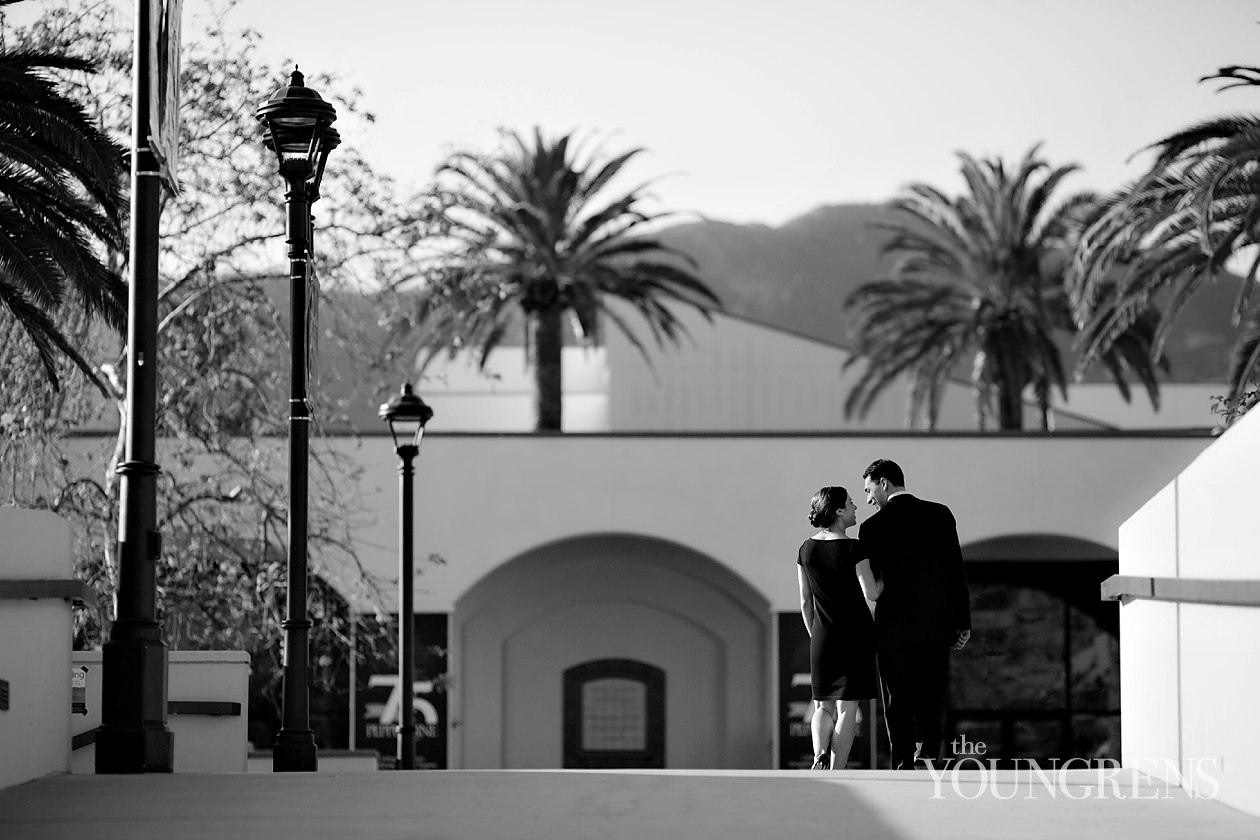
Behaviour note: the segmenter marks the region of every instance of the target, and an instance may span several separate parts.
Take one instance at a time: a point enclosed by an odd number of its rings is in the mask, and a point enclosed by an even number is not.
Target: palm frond
[[[61,387],[58,369],[59,358],[69,359],[100,392],[104,397],[109,398],[111,393],[94,368],[70,342],[42,307],[31,303],[25,296],[21,288],[0,274],[0,301],[13,315],[16,322],[28,336],[39,358],[46,377],[55,391]]]
[[[1083,236],[1073,265],[1074,295],[1078,319],[1091,321],[1082,364],[1087,364],[1107,352],[1120,335],[1114,313],[1134,310],[1133,302],[1145,305],[1159,296],[1163,298],[1163,317],[1151,337],[1151,353],[1157,357],[1178,317],[1205,282],[1216,276],[1239,251],[1255,245],[1260,212],[1257,188],[1260,177],[1260,117],[1236,115],[1199,122],[1152,145],[1160,152],[1146,174],[1111,198],[1104,212]],[[1232,315],[1237,324],[1249,307],[1251,287],[1260,260],[1252,259]],[[1098,285],[1118,276],[1121,280],[1114,292],[1121,303],[1108,303],[1098,300]],[[1101,306],[1110,310],[1103,318],[1088,316],[1089,309]],[[1246,358],[1246,353],[1236,347],[1235,358]]]
[[[73,292],[73,302],[91,317],[100,317],[117,329],[125,323],[125,288],[121,278],[102,262],[102,250],[120,251],[126,246],[123,231],[122,150],[96,127],[81,106],[64,95],[48,71],[93,72],[93,63],[76,57],[29,50],[0,50],[0,297],[30,337],[49,381],[58,388],[55,359],[58,354],[72,361],[104,393],[109,393],[86,361],[51,320]]]
[[[944,383],[966,357],[971,359],[970,377],[982,423],[996,405],[1005,428],[1021,423],[1020,398],[1029,387],[1044,415],[1053,389],[1066,397],[1069,379],[1056,335],[1077,331],[1074,308],[1093,342],[1101,343],[1123,334],[1128,348],[1151,337],[1148,333],[1127,334],[1141,307],[1093,311],[1103,286],[1078,279],[1119,261],[1118,251],[1084,264],[1069,258],[1068,251],[1099,218],[1123,232],[1119,218],[1106,216],[1114,205],[1086,192],[1055,200],[1066,178],[1078,168],[1074,165],[1050,167],[1035,145],[1013,167],[998,158],[981,159],[958,153],[965,191],[953,199],[929,185],[913,184],[888,203],[888,216],[875,225],[889,234],[882,253],[892,258],[889,276],[858,286],[844,303],[854,314],[854,335],[868,363],[846,403],[847,411],[865,411],[894,378],[909,376],[911,415],[934,419]],[[1161,232],[1170,239],[1185,233],[1174,227]],[[1132,373],[1152,382],[1149,367]]]

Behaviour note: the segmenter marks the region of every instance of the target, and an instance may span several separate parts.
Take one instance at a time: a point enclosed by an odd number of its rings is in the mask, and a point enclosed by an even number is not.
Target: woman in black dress
[[[845,768],[854,737],[859,702],[877,695],[874,631],[870,602],[878,598],[883,585],[876,580],[858,540],[848,537],[845,531],[856,523],[856,505],[843,487],[824,487],[812,497],[809,518],[811,525],[823,529],[802,543],[797,558],[803,620],[810,635],[811,689],[816,705],[810,725],[815,759],[812,769]]]

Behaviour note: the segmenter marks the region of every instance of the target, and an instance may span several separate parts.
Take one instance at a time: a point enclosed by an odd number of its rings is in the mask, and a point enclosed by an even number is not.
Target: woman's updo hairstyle
[[[831,525],[840,511],[847,505],[849,494],[843,487],[834,486],[821,488],[812,498],[808,520],[813,527],[825,528]]]

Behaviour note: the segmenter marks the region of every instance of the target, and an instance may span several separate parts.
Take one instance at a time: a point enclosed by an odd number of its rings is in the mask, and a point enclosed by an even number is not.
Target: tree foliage
[[[693,260],[659,241],[649,232],[670,214],[646,211],[644,187],[609,196],[610,184],[642,150],[635,149],[613,156],[582,152],[570,134],[549,140],[536,128],[531,139],[503,129],[501,147],[493,152],[459,151],[440,166],[434,193],[438,230],[415,317],[397,321],[397,334],[416,337],[426,360],[464,348],[478,349],[482,366],[519,318],[527,327],[527,357],[535,367],[537,430],[561,429],[561,353],[566,315],[575,335],[587,343],[597,341],[605,319],[621,329],[638,349],[647,353],[628,323],[605,303],[612,298],[626,302],[642,318],[659,344],[679,339],[681,323],[666,303],[682,302],[704,310],[718,302],[715,294],[693,273]]]
[[[1013,169],[998,158],[981,160],[959,153],[966,191],[954,198],[927,184],[912,184],[888,204],[889,217],[875,224],[891,234],[882,251],[894,259],[888,276],[859,286],[845,302],[855,313],[854,337],[861,353],[848,363],[866,365],[846,400],[846,414],[864,414],[887,388],[907,377],[911,383],[910,420],[934,429],[946,383],[966,367],[982,430],[994,416],[1001,429],[1022,429],[1024,393],[1030,389],[1047,429],[1052,389],[1058,389],[1066,400],[1068,384],[1061,341],[1075,333],[1066,286],[1067,257],[1097,201],[1085,192],[1058,199],[1056,191],[1076,166],[1049,167],[1034,146]],[[1126,399],[1130,397],[1127,376],[1138,378],[1153,403],[1158,405],[1158,384],[1147,351],[1153,323],[1150,318],[1139,319],[1101,360]]]
[[[1225,395],[1214,395],[1210,398],[1212,402],[1211,411],[1222,418],[1219,424],[1213,428],[1213,434],[1221,433],[1260,402],[1260,387],[1254,387],[1235,396]]]
[[[283,290],[270,268],[283,260],[283,184],[252,113],[285,80],[284,68],[263,67],[256,56],[257,33],[228,26],[232,3],[213,6],[214,21],[204,38],[184,38],[181,83],[183,96],[178,195],[165,195],[161,218],[158,345],[159,525],[165,548],[159,567],[159,605],[167,639],[174,648],[242,648],[253,653],[255,673],[277,705],[288,517],[285,452],[288,333]],[[74,313],[62,312],[66,329],[108,389],[105,400],[85,386],[84,376],[67,376],[64,392],[52,396],[29,372],[33,344],[14,332],[13,320],[0,319],[0,332],[16,339],[0,345],[0,377],[5,383],[8,409],[0,418],[4,464],[11,465],[0,486],[11,503],[54,509],[74,523],[78,537],[78,573],[101,592],[99,610],[82,616],[78,643],[93,644],[113,614],[118,513],[116,468],[124,453],[125,347]],[[346,365],[365,361],[363,334],[338,328],[363,318],[338,319],[341,300],[359,304],[365,284],[409,271],[429,218],[423,197],[405,195],[355,150],[355,137],[373,122],[355,93],[330,76],[309,74],[308,82],[338,107],[343,143],[330,162],[315,210],[317,253],[313,313],[325,327],[311,332]],[[347,651],[346,592],[370,602],[379,585],[361,566],[348,530],[358,507],[346,489],[359,467],[322,436],[324,422],[341,419],[346,407],[321,402],[320,367],[313,364],[311,393],[317,422],[311,446],[309,535],[312,564],[313,649]],[[6,42],[90,57],[100,69],[94,76],[70,67],[58,80],[65,94],[81,102],[108,135],[125,140],[130,132],[131,23],[110,0],[51,3],[35,23],[5,32]],[[364,383],[359,399],[372,390],[372,372],[361,368],[347,377]],[[318,674],[331,687],[331,663]]]
[[[1154,302],[1162,302],[1163,314],[1152,347],[1158,353],[1172,324],[1198,290],[1237,263],[1246,267],[1233,313],[1234,325],[1244,325],[1231,356],[1229,400],[1237,402],[1250,384],[1260,382],[1260,307],[1251,300],[1260,270],[1260,115],[1229,115],[1196,124],[1151,144],[1157,154],[1147,173],[1109,199],[1104,212],[1084,236],[1074,264],[1073,286],[1076,315],[1083,327],[1083,359],[1089,360],[1106,351],[1132,322],[1135,313]],[[1260,67],[1226,67],[1202,80],[1225,80],[1224,88],[1260,86]]]
[[[94,63],[58,48],[0,47],[0,302],[11,322],[21,329],[37,357],[42,372],[55,389],[60,387],[57,360],[66,357],[103,390],[95,371],[56,321],[62,308],[74,308],[119,330],[125,321],[125,288],[116,266],[107,263],[108,253],[124,249],[123,148],[108,137],[75,100],[58,87],[53,73],[93,73]],[[0,0],[0,7],[11,6],[18,0]]]

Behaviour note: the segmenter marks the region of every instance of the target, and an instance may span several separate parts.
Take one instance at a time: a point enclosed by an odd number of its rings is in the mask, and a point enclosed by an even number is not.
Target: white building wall
[[[891,386],[877,399],[865,417],[844,417],[844,401],[865,368],[865,361],[845,370],[852,353],[841,345],[843,335],[830,344],[719,313],[709,322],[692,309],[675,308],[689,335],[678,345],[654,352],[651,364],[620,332],[610,330],[606,338],[610,385],[609,398],[610,428],[615,431],[808,431],[907,430],[908,384]],[[1211,413],[1211,396],[1228,392],[1223,384],[1169,384],[1162,387],[1161,408],[1156,412],[1143,390],[1134,386],[1131,402],[1125,402],[1117,388],[1111,383],[1071,383],[1065,402],[1056,391],[1052,396],[1052,428],[1056,430],[1097,429],[1210,428],[1220,419]],[[943,431],[972,431],[978,428],[973,393],[965,383],[947,384],[936,429]],[[1041,419],[1028,393],[1024,427],[1039,430]]]
[[[1132,430],[1149,429],[1210,428],[1219,424],[1222,418],[1212,412],[1213,396],[1228,394],[1229,388],[1225,383],[1165,383],[1161,385],[1160,408],[1156,411],[1143,389],[1134,385],[1131,401],[1126,404],[1115,384],[1099,382],[1069,384],[1069,401],[1064,402],[1056,391],[1053,396],[1053,409],[1058,421],[1081,417],[1093,418],[1119,429]]]
[[[862,469],[876,457],[891,457],[904,467],[910,490],[953,507],[964,544],[1011,534],[1053,534],[1075,537],[1114,548],[1118,524],[1211,442],[1204,436],[854,435],[850,436],[566,435],[446,435],[430,432],[417,462],[415,556],[440,555],[445,565],[422,564],[416,595],[417,611],[444,611],[483,576],[524,551],[572,536],[606,533],[644,535],[676,542],[726,565],[770,601],[773,610],[796,610],[798,595],[793,565],[797,546],[811,531],[806,520],[809,498],[821,485],[840,484],[860,493]],[[353,448],[364,469],[360,491],[371,516],[354,533],[367,569],[387,580],[395,578],[397,535],[395,455],[386,437],[336,443]]]
[[[0,677],[9,683],[9,710],[0,712],[0,788],[68,770],[71,751],[71,653],[72,619],[70,603],[60,598],[0,600]],[[71,533],[68,523],[50,512],[9,509],[0,509],[0,579],[23,580],[70,579],[72,570]]]
[[[1166,758],[1178,763],[1180,755],[1180,734],[1177,722],[1180,717],[1179,605],[1169,602],[1135,601],[1121,607],[1120,664],[1122,715],[1122,761],[1125,766],[1156,769]],[[1120,573],[1156,577],[1178,576],[1177,519],[1177,486],[1175,481],[1158,492],[1119,527]]]
[[[640,535],[675,542],[725,565],[770,601],[773,610],[796,610],[798,594],[793,566],[797,545],[811,532],[806,516],[810,496],[823,485],[840,484],[860,497],[862,470],[877,457],[893,458],[905,468],[910,491],[946,503],[955,511],[963,545],[1003,536],[1045,534],[1073,537],[1116,549],[1118,526],[1214,440],[1205,434],[791,434],[769,435],[650,434],[491,434],[442,432],[440,414],[431,421],[415,469],[416,611],[445,612],[482,577],[522,553],[561,539],[596,534]],[[351,536],[364,569],[383,585],[384,606],[394,597],[398,557],[398,461],[387,433],[316,439],[312,446],[331,448],[349,458],[342,495],[355,502]],[[73,441],[72,463],[96,475],[111,439],[85,437]],[[175,471],[174,441],[162,441],[156,460]],[[285,440],[274,439],[276,469],[283,469]],[[366,610],[374,607],[358,590],[345,594]],[[355,579],[355,569],[330,569],[334,578]],[[426,561],[432,554],[445,561],[440,566]],[[324,558],[313,556],[314,567],[320,571]]]
[[[693,310],[679,307],[674,309],[689,333],[678,345],[653,352],[651,364],[621,333],[610,330],[606,338],[611,375],[610,416],[613,431],[822,431],[907,428],[905,389],[894,387],[879,399],[865,418],[844,416],[844,401],[864,366],[843,370],[851,354],[839,347],[721,314],[709,322]],[[967,390],[952,385],[938,424],[940,429],[976,429],[975,415]]]
[[[466,431],[528,432],[534,429],[534,374],[527,364],[523,347],[505,347],[492,351],[484,370],[479,368],[471,354],[461,354],[453,359],[435,359],[415,381],[415,388],[440,418],[443,429]],[[607,359],[603,348],[566,347],[562,349],[563,430],[567,432],[597,432],[610,430]]]
[[[1249,813],[1260,815],[1260,724],[1256,720],[1253,700],[1260,690],[1260,608],[1135,600],[1120,609],[1124,764],[1182,784],[1197,795],[1216,798]],[[1121,526],[1120,574],[1124,575],[1209,580],[1260,580],[1256,511],[1260,490],[1260,413],[1252,411],[1215,442]]]

